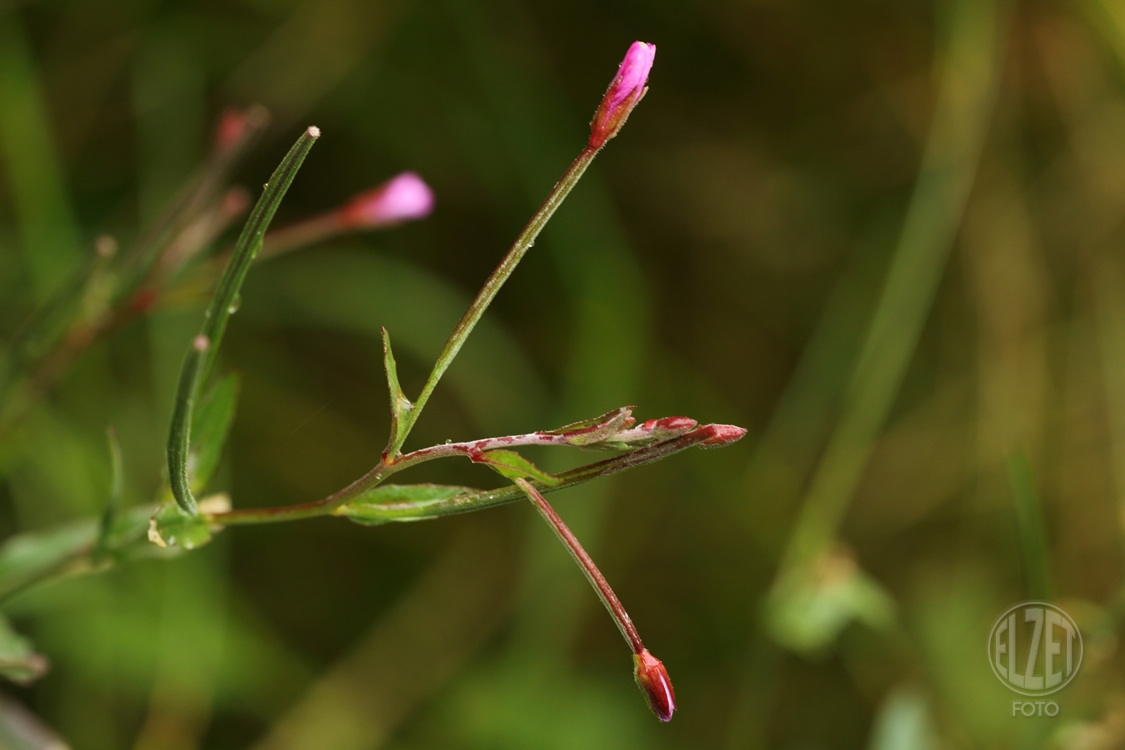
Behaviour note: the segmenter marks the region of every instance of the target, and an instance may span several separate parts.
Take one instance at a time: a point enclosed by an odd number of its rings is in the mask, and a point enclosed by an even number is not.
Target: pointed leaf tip
[[[410,423],[410,414],[414,408],[414,404],[407,398],[400,385],[397,373],[397,368],[392,349],[388,330],[383,326],[382,333],[384,356],[384,366],[386,373],[390,403],[391,417],[390,435],[386,451],[386,455],[392,458],[397,455],[407,435]]]

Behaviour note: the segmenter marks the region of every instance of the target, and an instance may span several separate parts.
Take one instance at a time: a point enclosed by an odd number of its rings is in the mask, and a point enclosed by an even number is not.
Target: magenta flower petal
[[[645,85],[654,61],[656,45],[637,41],[631,45],[600,105],[591,124],[590,147],[599,148],[608,140],[616,135],[631,111],[646,91]]]
[[[377,227],[424,218],[432,211],[434,200],[432,189],[414,172],[405,172],[378,186],[355,197],[341,209],[342,222],[348,227]]]

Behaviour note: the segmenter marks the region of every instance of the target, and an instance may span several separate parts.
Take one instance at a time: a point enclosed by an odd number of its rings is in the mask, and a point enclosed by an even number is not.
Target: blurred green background
[[[365,528],[337,518],[228,530],[194,553],[45,584],[3,601],[3,610],[53,666],[34,686],[2,688],[0,722],[12,747],[49,747],[53,731],[75,748],[513,748],[761,748],[1118,747],[1125,743],[1121,570],[1125,469],[1125,7],[1113,1],[711,0],[704,2],[244,0],[0,2],[0,333],[11,342],[40,304],[87,260],[102,233],[128,247],[203,160],[224,107],[263,103],[273,124],[234,176],[255,193],[301,129],[315,123],[324,131],[277,216],[279,225],[325,210],[404,169],[419,171],[438,196],[427,221],[334,240],[253,269],[225,341],[220,367],[242,374],[241,404],[217,482],[239,507],[291,504],[323,497],[371,468],[386,440],[387,420],[378,329],[390,328],[406,392],[414,395],[464,306],[585,140],[587,123],[630,41],[658,45],[649,94],[557,215],[443,381],[407,447],[551,427],[635,403],[641,419],[677,414],[750,428],[745,440],[723,451],[695,452],[552,496],[672,675],[681,708],[668,726],[651,717],[631,680],[628,651],[570,558],[527,503],[424,523]],[[85,353],[0,447],[0,531],[9,536],[99,515],[106,504],[111,466],[103,430],[115,424],[124,450],[127,505],[150,503],[161,483],[164,443],[178,368],[203,306],[166,306]],[[1034,597],[1059,602],[1082,626],[1086,659],[1056,718],[1010,718],[1013,697],[990,672],[985,647],[992,621],[1010,605]],[[484,469],[449,461],[410,473],[409,480],[477,484],[493,481]],[[528,454],[551,470],[569,457]]]

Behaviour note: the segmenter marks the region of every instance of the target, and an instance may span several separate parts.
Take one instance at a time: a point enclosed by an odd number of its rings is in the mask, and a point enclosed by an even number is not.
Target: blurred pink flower
[[[615,136],[622,126],[633,108],[643,96],[646,90],[645,85],[653,63],[656,49],[655,45],[637,41],[632,44],[620,66],[617,74],[611,83],[591,123],[591,133],[589,144],[592,148],[600,148],[606,141]]]
[[[247,139],[254,133],[263,129],[268,124],[270,117],[268,110],[260,105],[252,105],[245,108],[230,107],[224,110],[214,132],[214,147],[220,153],[229,153],[244,145]]]
[[[379,186],[358,195],[340,209],[340,214],[343,224],[348,228],[371,227],[381,227],[401,222],[424,218],[432,211],[434,200],[432,190],[415,172],[404,172]]]

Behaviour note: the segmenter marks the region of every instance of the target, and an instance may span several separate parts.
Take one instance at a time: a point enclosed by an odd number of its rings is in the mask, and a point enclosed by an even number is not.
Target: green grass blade
[[[1036,489],[1029,460],[1022,451],[1017,451],[1008,457],[1008,470],[1014,496],[1018,535],[1028,596],[1036,601],[1050,601],[1052,593],[1048,545],[1040,498]]]
[[[309,127],[296,142],[272,175],[238,239],[230,261],[219,283],[205,316],[202,328],[189,347],[181,372],[167,445],[169,480],[176,501],[185,513],[196,514],[198,509],[190,487],[188,468],[191,428],[195,405],[202,385],[214,361],[236,298],[252,262],[261,246],[263,237],[278,207],[310,149],[320,134],[318,129]]]
[[[1010,14],[1005,0],[960,0],[949,7],[949,30],[942,54],[942,82],[919,180],[916,184],[895,255],[843,398],[841,413],[808,486],[803,507],[785,554],[784,569],[810,563],[833,542],[876,442],[889,415],[926,324],[974,179],[996,99]]]

